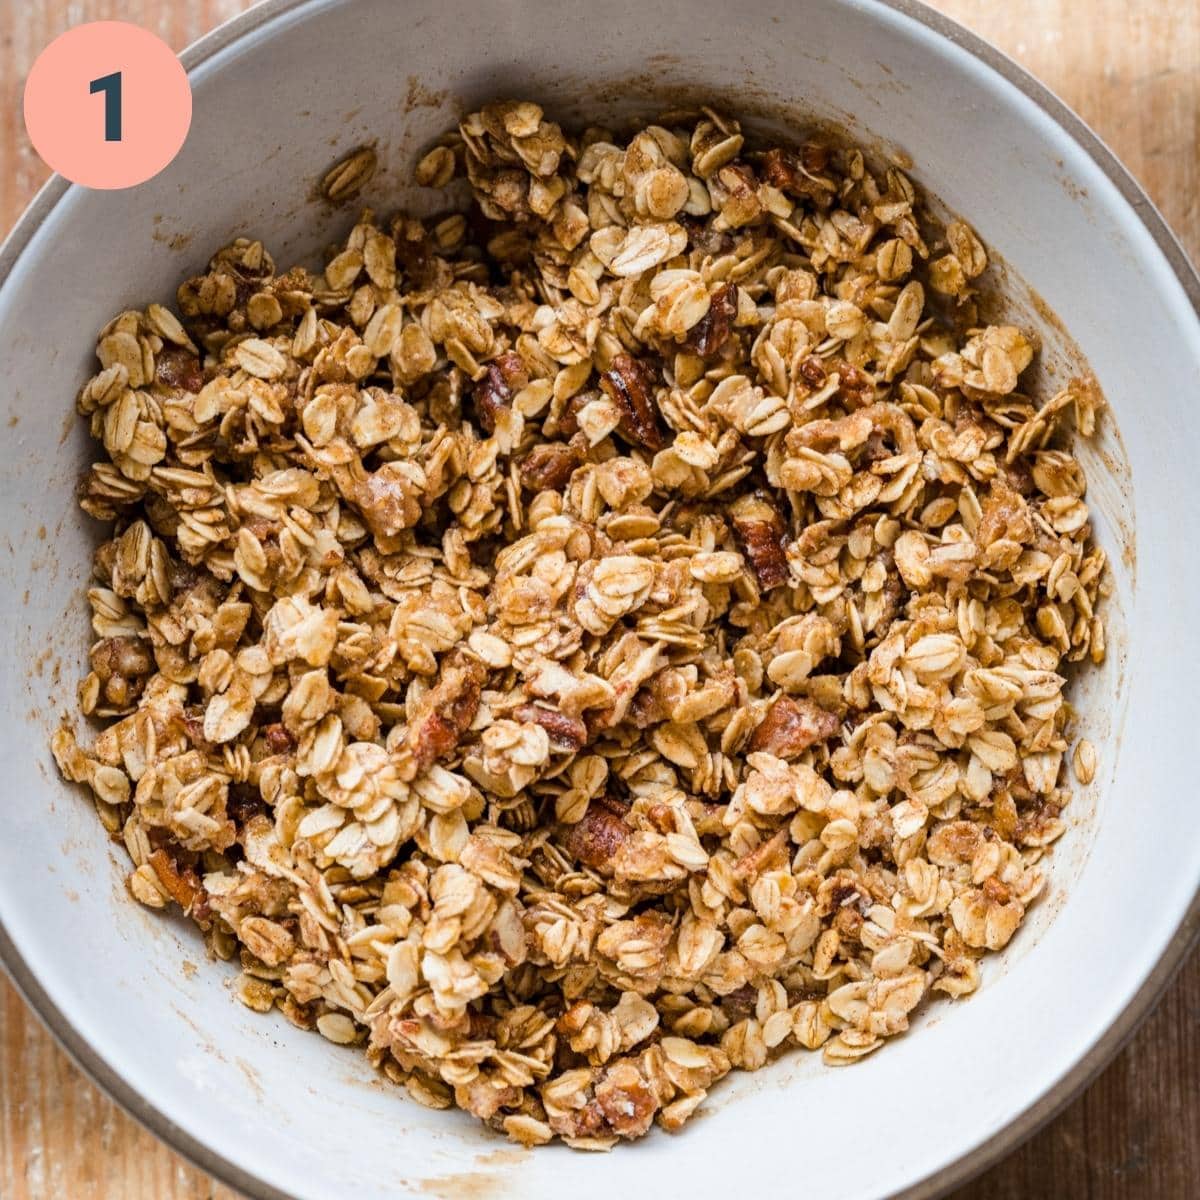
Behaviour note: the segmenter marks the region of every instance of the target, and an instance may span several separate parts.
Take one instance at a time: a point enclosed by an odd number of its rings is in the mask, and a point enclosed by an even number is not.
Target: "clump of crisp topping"
[[[1088,380],[1036,401],[1026,392],[1037,339],[1013,325],[973,325],[973,294],[988,263],[981,240],[958,220],[935,238],[910,180],[823,139],[755,149],[732,118],[707,109],[635,131],[566,133],[531,102],[473,112],[415,167],[420,185],[470,181],[471,214],[363,216],[320,272],[278,269],[261,243],[238,239],[178,289],[177,307],[121,312],[99,334],[100,368],[77,401],[103,451],[81,486],[82,508],[111,525],[89,592],[95,636],[79,706],[103,726],[87,750],[64,728],[52,743],[63,775],[90,785],[101,817],[131,855],[130,893],[149,907],[180,906],[218,957],[239,962],[239,999],[362,1051],[425,1105],[461,1107],[518,1141],[594,1148],[685,1124],[720,1077],[802,1045],[844,1065],[880,1047],[936,992],[960,998],[978,987],[980,958],[1005,946],[1044,886],[1042,855],[1062,831],[1072,733],[1065,667],[1104,658],[1104,554],[1093,541],[1083,472],[1064,431],[1093,432],[1101,397]],[[354,198],[376,172],[376,151],[363,147],[329,170],[321,187],[332,202]],[[1097,776],[1097,750],[1080,740],[1070,756],[1080,785]],[[927,287],[961,315],[953,329],[926,308]]]

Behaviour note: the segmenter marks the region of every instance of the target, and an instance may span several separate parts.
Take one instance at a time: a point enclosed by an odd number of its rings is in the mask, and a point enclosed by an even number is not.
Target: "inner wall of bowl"
[[[633,1187],[654,1170],[699,1196],[725,1194],[740,1176],[751,1137],[756,1164],[769,1181],[793,1180],[800,1160],[807,1185],[848,1197],[878,1197],[926,1176],[1002,1127],[1070,1067],[1119,1011],[1156,958],[1200,879],[1196,839],[1177,835],[1152,848],[1142,836],[1150,796],[1157,820],[1190,830],[1183,789],[1173,785],[1185,729],[1169,689],[1183,690],[1188,666],[1167,599],[1195,586],[1189,559],[1165,551],[1168,523],[1178,538],[1193,537],[1198,519],[1180,503],[1200,447],[1186,419],[1200,367],[1197,321],[1158,249],[1097,166],[1034,105],[969,55],[892,10],[846,0],[753,0],[736,11],[714,0],[647,5],[601,0],[571,14],[534,0],[508,0],[481,12],[466,0],[362,1],[296,7],[216,54],[193,73],[195,115],[187,146],[166,172],[130,194],[70,192],[30,241],[0,294],[11,452],[0,486],[8,526],[0,582],[10,650],[2,687],[10,836],[0,841],[0,919],[39,984],[104,1061],[190,1137],[255,1176],[297,1196],[459,1194],[464,1174],[486,1172],[491,1195],[551,1196],[579,1183],[582,1159],[558,1148],[530,1156],[505,1146],[459,1113],[429,1113],[374,1077],[360,1056],[238,1007],[190,929],[139,908],[124,895],[124,851],[108,844],[85,798],[59,781],[45,744],[85,668],[87,563],[98,532],[76,510],[72,486],[95,452],[73,414],[73,394],[91,371],[93,335],[115,311],[165,297],[219,245],[237,234],[263,238],[281,266],[312,256],[355,218],[312,199],[313,180],[354,145],[376,142],[383,167],[361,200],[380,211],[437,206],[405,183],[416,156],[465,110],[494,96],[532,96],[565,121],[630,118],[706,97],[774,124],[782,112],[840,125],[882,154],[909,155],[914,176],[1006,258],[1016,306],[1042,330],[1049,388],[1079,361],[1046,310],[1056,312],[1097,374],[1117,417],[1096,447],[1083,449],[1099,539],[1113,558],[1110,660],[1076,690],[1082,725],[1102,751],[1097,783],[1072,806],[1073,826],[1055,854],[1050,892],[969,1003],[933,1005],[920,1030],[849,1071],[831,1071],[806,1054],[721,1086],[701,1123],[675,1140],[662,1135],[587,1165],[586,1193]],[[1137,481],[1140,568],[1134,593],[1133,480]],[[1144,363],[1156,363],[1154,395],[1146,396]]]

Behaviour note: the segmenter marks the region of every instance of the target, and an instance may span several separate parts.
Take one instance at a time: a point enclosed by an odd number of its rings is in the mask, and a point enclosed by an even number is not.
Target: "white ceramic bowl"
[[[1097,139],[1027,75],[961,29],[907,0],[591,0],[586,6],[518,0],[483,7],[473,0],[271,0],[209,36],[185,55],[194,90],[194,122],[183,152],[161,176],[128,193],[87,192],[52,180],[10,238],[0,259],[0,319],[7,443],[0,492],[4,523],[0,576],[6,636],[0,704],[7,798],[0,848],[0,954],[30,1002],[87,1070],[135,1115],[200,1165],[254,1196],[382,1198],[409,1195],[552,1200],[669,1190],[701,1200],[758,1190],[855,1198],[934,1194],[986,1164],[1034,1128],[1116,1049],[1181,957],[1197,919],[1200,843],[1195,812],[1191,691],[1198,672],[1194,615],[1200,535],[1199,282],[1152,206]],[[311,181],[346,149],[377,137],[384,166],[365,198],[383,210],[416,201],[400,183],[415,154],[469,104],[512,93],[540,99],[558,116],[649,113],[685,97],[714,97],[741,112],[843,123],[882,154],[911,155],[914,177],[970,222],[1005,260],[1016,307],[1043,329],[1047,375],[1069,371],[1075,353],[1046,312],[1056,312],[1098,374],[1120,429],[1090,454],[1091,501],[1113,568],[1109,665],[1089,677],[1080,701],[1085,728],[1103,750],[1097,783],[1073,805],[1073,825],[1056,851],[1050,894],[968,1002],[934,1004],[913,1032],[853,1069],[834,1071],[805,1054],[723,1083],[695,1125],[595,1159],[560,1148],[520,1153],[458,1113],[430,1113],[374,1077],[361,1056],[240,1008],[224,986],[226,969],[205,963],[194,932],[128,901],[122,863],[81,795],[59,782],[45,742],[82,672],[88,637],[83,591],[95,532],[75,508],[74,484],[93,451],[72,409],[98,327],[117,309],[165,296],[219,244],[238,233],[264,238],[282,264],[312,253],[353,219],[310,200]]]

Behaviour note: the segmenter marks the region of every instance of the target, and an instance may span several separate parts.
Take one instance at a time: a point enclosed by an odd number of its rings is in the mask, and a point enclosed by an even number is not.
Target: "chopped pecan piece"
[[[502,1109],[516,1106],[520,1102],[521,1093],[517,1088],[503,1082],[495,1083],[484,1076],[455,1088],[455,1103],[461,1108],[484,1121],[490,1120]]]
[[[633,1060],[625,1059],[612,1065],[595,1088],[595,1099],[607,1126],[618,1136],[629,1138],[639,1137],[646,1133],[659,1106],[658,1098],[653,1088]]]
[[[599,797],[591,803],[582,820],[566,828],[563,838],[564,847],[572,857],[603,875],[611,876],[614,870],[613,861],[618,851],[633,836],[634,830],[623,818],[624,808],[617,799],[606,797]]]
[[[89,656],[93,668],[105,681],[117,675],[130,677],[147,673],[153,668],[154,662],[149,643],[138,637],[118,636],[102,640],[92,647]]]
[[[180,718],[184,733],[188,740],[195,748],[207,753],[212,749],[212,745],[204,736],[204,719],[203,710],[190,706],[182,711]]]
[[[391,538],[416,524],[422,512],[420,489],[404,463],[386,461],[375,471],[368,473],[358,463],[354,472],[344,472],[346,480],[343,493],[357,507],[371,532],[378,538]]]
[[[169,346],[161,349],[155,356],[155,377],[157,382],[169,388],[179,388],[194,394],[200,391],[204,382],[203,371],[198,356],[182,347]]]
[[[710,294],[710,306],[707,313],[688,333],[685,343],[701,357],[706,359],[715,356],[728,341],[737,312],[737,286],[727,281]]]
[[[763,174],[767,182],[781,191],[799,197],[828,200],[836,190],[836,185],[831,181],[819,175],[828,164],[828,153],[826,148],[813,143],[805,146],[800,155],[786,149],[772,148],[763,157]]]
[[[516,707],[511,714],[514,720],[536,723],[546,730],[552,748],[561,752],[575,752],[582,748],[588,740],[587,727],[581,719],[564,714],[556,709],[538,704],[527,704]]]
[[[796,167],[794,156],[780,148],[772,148],[763,156],[763,170],[766,181],[772,186],[782,191],[791,191],[795,185]]]
[[[826,364],[828,370],[837,374],[839,378],[838,387],[838,395],[848,402],[852,408],[860,408],[873,402],[875,395],[875,385],[871,377],[858,367],[842,359],[834,359]]]
[[[1059,804],[1043,800],[1031,811],[1023,813],[1018,819],[1013,837],[1015,844],[1019,846],[1033,847],[1045,845],[1054,835],[1053,830],[1061,828],[1060,818],[1061,808]]]
[[[657,410],[653,398],[653,378],[647,365],[627,354],[621,354],[614,359],[611,370],[601,375],[600,384],[605,393],[620,408],[622,415],[617,429],[628,442],[655,451],[662,449],[665,443],[658,422]]]
[[[601,1136],[606,1133],[604,1113],[593,1098],[581,1108],[553,1114],[548,1120],[553,1130],[562,1137],[587,1138]]]
[[[535,445],[520,465],[520,475],[523,486],[532,492],[549,491],[561,491],[569,481],[572,473],[583,462],[583,456],[575,446],[560,442],[548,442]]]
[[[551,418],[546,427],[557,437],[575,440],[579,434],[578,413],[588,403],[599,398],[600,394],[596,389],[585,389],[571,396],[557,420]]]
[[[829,164],[829,147],[823,144],[809,141],[803,144],[801,148],[800,157],[801,164],[805,170],[815,173],[823,172]]]
[[[809,354],[800,362],[799,375],[813,390],[820,390],[827,383],[830,376],[836,374],[838,378],[837,395],[847,401],[853,409],[860,408],[874,401],[875,387],[872,378],[860,368],[841,358],[825,360],[814,354]]]
[[[1011,892],[1008,886],[995,876],[991,876],[983,881],[982,890],[990,901],[999,904],[1007,904],[1012,898]]]
[[[460,655],[445,667],[439,680],[422,699],[421,714],[413,721],[408,733],[408,745],[419,768],[424,768],[452,752],[474,719],[479,707],[482,683],[486,677],[486,670],[475,660]]]
[[[903,582],[894,566],[894,561],[889,554],[884,560],[888,573],[882,589],[884,604],[880,615],[875,625],[874,630],[885,629],[895,617],[899,611],[906,592]]]
[[[768,591],[788,582],[789,572],[784,545],[785,528],[783,518],[773,504],[762,495],[742,497],[732,508],[732,525],[761,590]]]
[[[796,699],[783,695],[774,702],[763,720],[755,730],[750,743],[751,751],[764,751],[785,759],[797,756],[810,746],[833,737],[840,729],[840,719],[835,715],[806,698]]]
[[[823,360],[817,355],[809,354],[801,361],[799,371],[802,378],[809,386],[815,389],[819,389],[826,383],[827,373]]]
[[[263,727],[262,732],[269,751],[275,755],[288,753],[295,748],[295,740],[287,728],[282,723],[273,723]]]
[[[123,708],[136,701],[145,687],[146,679],[155,668],[155,662],[149,642],[137,637],[119,636],[104,639],[93,646],[89,654],[91,666],[101,686],[101,698],[104,703],[119,708]]]
[[[513,351],[508,351],[487,364],[484,376],[474,385],[473,396],[477,416],[481,426],[490,434],[494,432],[497,414],[501,411],[510,407],[513,396],[529,383],[529,376],[520,355]]]

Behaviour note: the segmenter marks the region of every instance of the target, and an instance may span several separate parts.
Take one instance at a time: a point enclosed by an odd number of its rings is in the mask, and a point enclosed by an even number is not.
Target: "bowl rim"
[[[1078,1096],[1123,1047],[1152,1009],[1200,936],[1200,893],[1198,889],[1161,955],[1128,1004],[1105,1032],[1058,1081],[996,1132],[922,1180],[891,1195],[891,1200],[934,1200],[975,1177],[1020,1146]],[[1151,198],[1103,140],[1063,101],[1016,61],[962,24],[919,0],[855,0],[909,18],[964,51],[1016,87],[1080,147],[1115,186],[1162,253],[1194,309],[1200,316],[1200,274]],[[57,1005],[20,954],[0,918],[0,963],[20,995],[61,1047],[90,1080],[139,1123],[193,1165],[254,1200],[294,1200],[290,1195],[201,1142],[148,1100],[100,1056]],[[179,58],[189,74],[230,46],[281,16],[324,0],[262,0],[215,28],[184,49]],[[0,289],[39,228],[74,185],[55,173],[38,191],[0,246]]]

